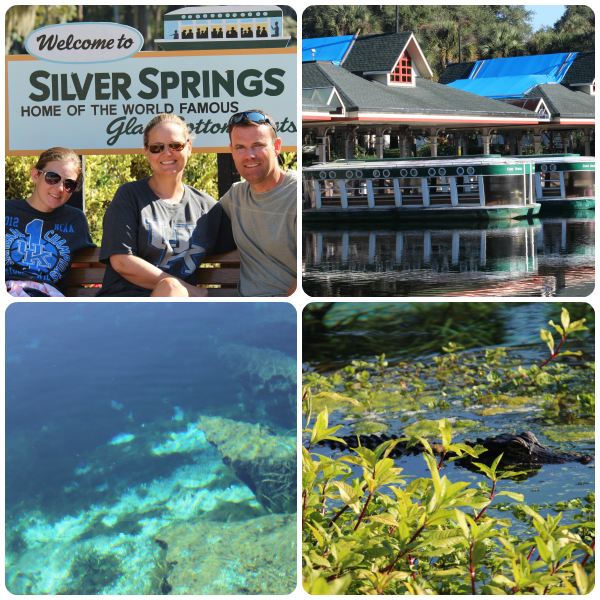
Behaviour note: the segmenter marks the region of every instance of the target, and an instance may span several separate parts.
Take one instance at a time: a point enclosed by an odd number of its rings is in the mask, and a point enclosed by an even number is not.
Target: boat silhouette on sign
[[[265,48],[283,48],[287,46],[291,38],[283,35],[283,12],[277,5],[258,5],[254,6],[204,6],[183,8],[164,14],[164,39],[156,39],[155,41],[163,50],[211,50]]]

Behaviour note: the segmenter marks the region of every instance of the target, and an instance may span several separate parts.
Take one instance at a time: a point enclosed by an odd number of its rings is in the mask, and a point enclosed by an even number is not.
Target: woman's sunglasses
[[[163,152],[166,144],[160,143],[156,143],[148,146],[147,147],[150,153],[154,154],[158,154]],[[171,150],[179,152],[183,150],[188,142],[172,142],[167,145]]]
[[[57,185],[62,179],[64,190],[68,193],[75,192],[78,186],[78,182],[74,180],[70,179],[65,179],[59,174],[55,172],[51,171],[46,172],[42,170],[38,169],[38,173],[43,173],[45,176],[45,182],[49,185]]]
[[[229,121],[229,126],[236,124],[242,121],[245,117],[249,120],[255,123],[262,124],[268,123],[277,135],[277,131],[269,119],[263,114],[259,112],[255,111],[246,111],[244,112],[238,113],[232,116]]]

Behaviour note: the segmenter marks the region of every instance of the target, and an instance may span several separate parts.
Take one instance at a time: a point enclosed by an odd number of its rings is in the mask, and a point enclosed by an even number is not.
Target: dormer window
[[[410,55],[405,51],[390,75],[390,83],[410,84],[409,85],[413,83],[412,61]]]

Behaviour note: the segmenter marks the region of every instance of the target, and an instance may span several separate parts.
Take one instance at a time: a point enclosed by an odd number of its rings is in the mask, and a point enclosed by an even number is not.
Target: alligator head
[[[502,434],[484,439],[478,439],[475,444],[465,439],[465,443],[473,446],[478,444],[488,449],[477,461],[492,462],[499,454],[503,454],[503,462],[509,462],[513,464],[528,466],[533,466],[547,464],[561,464],[569,462],[579,462],[586,465],[594,460],[593,455],[556,451],[541,444],[532,432],[527,431],[517,435],[511,434]]]

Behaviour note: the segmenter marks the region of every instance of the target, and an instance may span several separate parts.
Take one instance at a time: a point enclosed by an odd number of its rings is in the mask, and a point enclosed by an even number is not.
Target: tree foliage
[[[398,31],[410,31],[414,33],[437,79],[449,63],[472,60],[547,53],[593,50],[595,41],[595,20],[593,10],[587,6],[567,5],[563,16],[551,27],[544,27],[534,32],[532,25],[533,12],[522,5],[418,5],[319,5],[307,8],[303,13],[302,30],[303,38],[313,38],[352,34],[360,28],[360,34],[384,32],[388,33],[396,31],[396,9],[398,9]],[[459,38],[461,50],[459,57]]]

